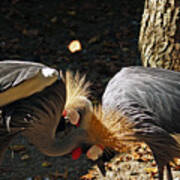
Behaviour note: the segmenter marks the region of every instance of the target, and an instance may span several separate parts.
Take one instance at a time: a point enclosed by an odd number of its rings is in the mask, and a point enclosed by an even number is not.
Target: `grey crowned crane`
[[[124,68],[113,77],[108,83],[102,98],[102,105],[97,108],[86,110],[87,114],[86,116],[77,109],[80,114],[80,122],[78,122],[79,126],[77,129],[86,131],[87,135],[85,143],[89,143],[93,146],[87,151],[87,157],[94,160],[101,156],[101,155],[106,148],[115,150],[115,151],[119,152],[127,150],[137,143],[144,142],[149,146],[152,152],[158,168],[159,180],[163,180],[164,176],[164,169],[166,166],[168,180],[173,180],[169,163],[175,159],[173,158],[180,158],[180,145],[178,142],[178,133],[180,133],[180,73],[168,70],[155,68],[133,67],[127,67],[129,68]]]
[[[12,139],[21,133],[24,136],[44,154],[50,156],[61,156],[70,153],[86,139],[86,131],[78,129],[70,132],[67,136],[61,139],[57,138],[56,134],[56,130],[59,124],[62,113],[65,107],[67,108],[67,112],[74,112],[72,108],[80,109],[87,109],[83,107],[82,100],[86,99],[89,93],[88,91],[89,83],[85,83],[85,78],[76,74],[75,79],[73,79],[73,75],[69,72],[66,73],[66,78],[64,79],[57,70],[46,66],[40,63],[7,60],[0,62],[0,108],[1,112],[0,127],[0,162],[3,159],[3,155]],[[71,103],[75,103],[73,107]]]

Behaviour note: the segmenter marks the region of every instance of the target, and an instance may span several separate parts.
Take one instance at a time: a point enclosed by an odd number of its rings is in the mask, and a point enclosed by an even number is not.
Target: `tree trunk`
[[[145,4],[144,11],[142,18],[139,39],[139,50],[140,48],[142,62],[145,67],[159,67],[167,69],[175,70],[176,71],[180,71],[180,14],[180,0],[145,0]]]

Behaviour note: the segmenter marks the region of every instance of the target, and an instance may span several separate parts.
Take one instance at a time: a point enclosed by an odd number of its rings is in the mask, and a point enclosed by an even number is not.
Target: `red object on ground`
[[[72,151],[72,158],[73,160],[77,160],[81,155],[82,153],[82,149],[79,147],[75,149]]]

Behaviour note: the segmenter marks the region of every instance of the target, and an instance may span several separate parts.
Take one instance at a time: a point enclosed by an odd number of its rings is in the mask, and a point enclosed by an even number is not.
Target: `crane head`
[[[85,82],[85,76],[80,77],[79,73],[77,72],[74,76],[72,72],[68,71],[67,71],[64,79],[66,86],[66,102],[64,110],[62,114],[63,117],[69,122],[74,125],[78,125],[80,121],[81,122],[85,122],[80,120],[87,114],[90,114],[93,108],[92,109],[92,104],[89,100],[90,91],[89,90],[90,82]]]
[[[80,120],[80,116],[78,112],[76,111],[78,110],[72,109],[67,109],[69,110],[64,110],[62,114],[62,115],[66,120],[66,122],[69,122],[73,125],[77,126],[78,128]]]
[[[80,77],[79,73],[77,73],[73,75],[73,73],[69,71],[67,71],[64,79],[66,86],[66,102],[64,110],[62,114],[62,115],[66,122],[81,128],[81,127],[86,128],[86,127],[89,123],[88,121],[91,119],[93,108],[91,101],[88,99],[90,94],[89,88],[90,84],[91,83],[87,81],[86,83],[85,79],[86,77],[84,76]],[[76,159],[80,156],[82,152],[81,148],[78,147],[78,148],[73,151],[72,154],[72,158],[75,159]]]

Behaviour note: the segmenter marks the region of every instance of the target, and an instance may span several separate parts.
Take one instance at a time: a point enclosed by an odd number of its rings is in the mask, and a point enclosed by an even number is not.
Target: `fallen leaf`
[[[41,164],[43,168],[44,167],[51,167],[52,165],[50,162],[46,161],[45,161]]]
[[[178,165],[174,167],[173,170],[178,171],[180,171],[180,165]]]
[[[90,44],[96,43],[96,42],[100,40],[100,36],[95,36],[91,38],[88,42]]]
[[[72,53],[74,53],[78,51],[81,51],[82,49],[81,43],[77,40],[73,40],[68,46],[69,51]]]
[[[23,160],[26,160],[30,158],[31,157],[27,154],[26,154],[20,157],[22,158],[19,159]]]
[[[141,158],[141,154],[133,152],[135,153],[132,154],[134,158],[134,160],[139,160]]]
[[[174,165],[175,162],[175,165],[180,165],[180,159],[176,158],[175,160],[174,158],[174,163],[171,163]]]
[[[144,160],[146,162],[150,161],[151,163],[153,161],[153,157],[151,156],[147,156],[141,159]]]
[[[89,171],[88,174],[84,175],[79,178],[82,180],[92,180],[94,178],[93,171]]]
[[[50,20],[52,23],[56,23],[58,19],[56,15],[55,17],[54,17]]]
[[[71,10],[73,11],[68,11],[67,13],[72,16],[75,16],[76,15],[76,11],[75,11]]]
[[[128,52],[129,50],[129,48],[125,48],[127,47],[120,49],[124,52]]]
[[[117,44],[113,42],[103,41],[103,46],[109,48],[115,48],[119,46]]]
[[[68,170],[67,167],[64,173],[59,173],[56,169],[56,172],[55,173],[51,173],[51,175],[54,176],[52,177],[56,179],[57,178],[61,177],[65,179],[69,178],[68,177]]]
[[[148,173],[156,174],[158,171],[156,167],[151,167],[143,169]]]
[[[17,152],[24,151],[25,150],[25,146],[23,145],[12,145],[11,147],[10,145],[10,150],[15,151],[13,152]]]
[[[107,163],[106,166],[108,169],[112,169],[113,165],[113,163]]]
[[[28,36],[37,36],[39,34],[39,30],[37,29],[32,29],[26,30],[28,29],[23,29],[22,32],[23,35]]]

